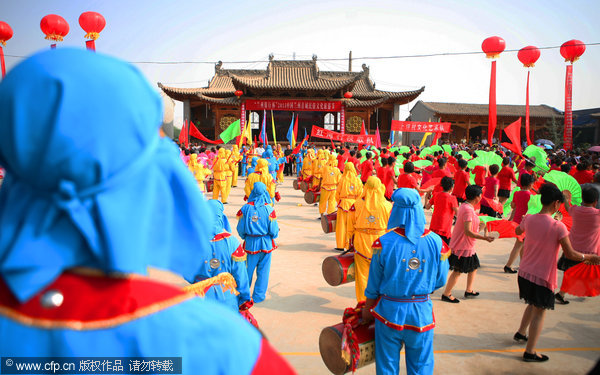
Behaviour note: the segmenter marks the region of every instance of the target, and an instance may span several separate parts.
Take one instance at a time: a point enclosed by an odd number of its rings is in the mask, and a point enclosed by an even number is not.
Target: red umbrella
[[[591,297],[600,295],[600,265],[589,265],[591,264],[581,263],[572,267],[565,271],[561,289],[564,292],[576,296],[587,297]]]
[[[588,149],[588,151],[596,152],[600,152],[600,145],[596,145],[598,146],[594,146]]]

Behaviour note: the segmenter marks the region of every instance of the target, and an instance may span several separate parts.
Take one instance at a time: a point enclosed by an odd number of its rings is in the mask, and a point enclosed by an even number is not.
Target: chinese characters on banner
[[[341,129],[340,129],[342,134],[345,134],[345,106],[346,105],[342,104],[340,114],[340,123]]]
[[[565,95],[564,127],[564,146],[563,146],[565,150],[572,150],[573,147],[572,142],[572,83],[573,65],[567,65],[566,68]]]
[[[320,101],[298,100],[248,100],[245,102],[247,110],[262,110],[285,111],[311,111],[334,112],[340,112],[342,109],[342,103],[339,101]]]
[[[349,143],[355,143],[365,145],[375,145],[376,139],[376,135],[345,134],[343,134],[333,131],[329,130],[313,125],[311,132],[311,136],[314,137],[328,139],[333,141],[337,141]]]
[[[427,122],[405,121],[392,120],[391,129],[392,131],[415,132],[447,133],[450,132],[451,122]]]
[[[245,128],[246,120],[246,106],[245,102],[242,102],[241,105],[240,122],[241,132],[243,132]]]

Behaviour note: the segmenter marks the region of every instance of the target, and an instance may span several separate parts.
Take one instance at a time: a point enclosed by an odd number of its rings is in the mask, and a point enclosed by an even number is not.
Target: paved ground
[[[478,242],[477,250],[482,266],[477,275],[475,287],[482,295],[476,299],[464,300],[459,304],[451,304],[440,301],[441,290],[432,295],[437,326],[435,330],[435,374],[540,374],[545,372],[553,374],[586,374],[600,357],[600,298],[582,298],[568,297],[570,305],[557,305],[555,310],[547,313],[538,351],[551,356],[547,363],[526,363],[521,360],[523,346],[513,342],[512,337],[518,327],[525,305],[519,301],[516,275],[504,274],[502,268],[514,241],[510,239],[500,239],[492,243]],[[334,233],[326,235],[321,229],[317,207],[305,204],[302,192],[293,190],[291,178],[278,188],[284,198],[275,206],[280,227],[279,247],[273,254],[272,266],[267,299],[251,309],[269,340],[302,375],[330,374],[319,355],[318,340],[322,328],[341,322],[342,310],[356,304],[353,283],[331,288],[322,277],[321,264],[325,258],[339,253],[334,251],[335,241]],[[234,227],[235,215],[243,203],[242,180],[238,188],[234,188],[225,211]],[[453,294],[462,299],[467,278],[462,276]],[[375,364],[357,370],[357,374],[375,374]],[[402,362],[401,372],[406,373]]]

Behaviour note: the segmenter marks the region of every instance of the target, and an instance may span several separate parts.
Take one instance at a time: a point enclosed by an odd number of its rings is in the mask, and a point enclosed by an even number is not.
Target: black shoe
[[[526,342],[528,341],[528,337],[517,332],[513,337],[513,339],[517,342]]]
[[[518,272],[517,270],[510,268],[512,267],[504,266],[504,272],[507,273],[514,274]]]
[[[554,295],[556,301],[560,304],[564,305],[569,304],[569,301],[565,300],[563,296],[558,293],[556,293],[555,296]]]
[[[465,291],[464,296],[466,298],[472,297],[476,297],[479,296],[480,293],[478,292],[471,292]]]
[[[532,354],[525,352],[524,352],[523,356],[523,360],[526,362],[543,362],[548,361],[549,357],[545,355],[541,354],[540,353],[539,357],[537,353]]]
[[[452,303],[458,303],[461,301],[457,298],[455,297],[452,299],[448,297],[450,296],[446,296],[442,294],[441,299],[442,301]]]
[[[339,251],[343,251],[346,249],[342,248],[336,248],[338,247],[334,248],[334,250]]]

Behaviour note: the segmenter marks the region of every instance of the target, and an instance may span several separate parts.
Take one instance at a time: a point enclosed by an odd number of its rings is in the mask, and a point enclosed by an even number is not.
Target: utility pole
[[[350,51],[349,54],[349,72],[352,72],[352,51]]]

